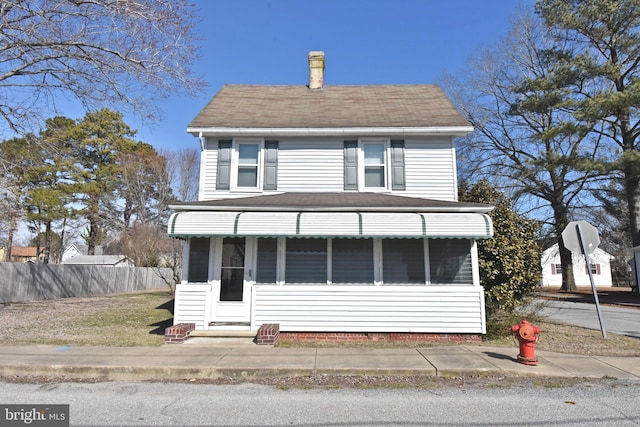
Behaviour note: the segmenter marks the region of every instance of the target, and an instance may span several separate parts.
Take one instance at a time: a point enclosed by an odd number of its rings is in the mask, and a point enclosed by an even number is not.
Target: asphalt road
[[[591,329],[601,330],[596,305],[592,303],[573,302],[558,300],[539,300],[537,301],[543,308],[537,313],[550,319]],[[600,305],[604,327],[607,333],[615,333],[640,338],[640,310],[636,308],[626,308],[615,306]]]
[[[411,388],[393,389],[283,389],[252,384],[232,385],[211,385],[113,382],[109,383],[83,384],[68,383],[39,385],[27,384],[0,384],[0,403],[70,404],[70,426],[339,426],[472,426],[637,426],[640,422],[640,383],[606,380],[568,387],[526,387],[519,385],[478,388],[455,387],[420,389]]]

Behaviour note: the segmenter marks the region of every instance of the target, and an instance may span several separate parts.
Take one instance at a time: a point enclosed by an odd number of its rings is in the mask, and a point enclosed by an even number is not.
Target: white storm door
[[[221,247],[219,252],[221,256],[220,267],[219,287],[215,290],[214,301],[215,299],[212,322],[231,322],[246,323],[250,322],[250,303],[251,299],[250,278],[250,269],[246,267],[246,253],[247,246],[245,238],[221,238]]]

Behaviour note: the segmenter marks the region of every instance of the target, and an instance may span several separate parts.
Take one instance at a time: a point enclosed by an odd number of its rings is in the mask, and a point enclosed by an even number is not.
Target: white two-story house
[[[196,323],[196,330],[235,329],[257,330],[262,324],[280,324],[280,333],[353,336],[371,334],[430,334],[480,337],[486,331],[483,290],[479,282],[476,240],[491,238],[493,231],[489,205],[458,202],[454,137],[467,135],[473,129],[436,85],[388,85],[332,86],[323,84],[324,53],[309,53],[310,81],[308,86],[225,85],[186,128],[198,140],[202,151],[199,201],[177,204],[168,226],[169,236],[184,239],[182,283],[176,286],[174,323]]]

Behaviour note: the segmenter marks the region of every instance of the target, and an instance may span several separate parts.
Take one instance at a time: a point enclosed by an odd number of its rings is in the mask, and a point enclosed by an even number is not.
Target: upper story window
[[[259,143],[238,143],[237,180],[235,185],[239,188],[257,188],[259,183],[258,175],[260,167],[260,154],[261,148]]]
[[[277,190],[277,163],[278,141],[246,140],[219,140],[218,145],[216,190]]]
[[[374,139],[344,141],[344,189],[360,191],[391,190],[405,190],[405,171],[404,140]]]
[[[386,188],[386,168],[386,143],[363,143],[362,148],[364,159],[364,188]]]

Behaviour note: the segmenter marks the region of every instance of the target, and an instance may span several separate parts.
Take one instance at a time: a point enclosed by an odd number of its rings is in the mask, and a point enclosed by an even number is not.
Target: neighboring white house
[[[562,270],[558,245],[556,244],[544,251],[541,258],[542,274],[542,286],[560,287],[562,284]],[[594,284],[598,287],[609,287],[613,286],[611,270],[611,264],[612,256],[600,248],[597,248],[589,257]],[[587,272],[584,256],[576,254],[572,254],[573,266],[573,273],[576,286],[591,286],[588,271]]]
[[[80,246],[75,244],[70,244],[72,245],[67,246],[63,252],[61,259],[62,264],[63,263],[69,259],[73,257],[82,255],[86,255],[86,247],[84,248]]]
[[[263,324],[279,324],[281,333],[400,333],[481,335],[486,332],[484,296],[479,280],[476,240],[492,238],[491,205],[458,202],[454,137],[466,135],[474,129],[436,85],[398,85],[324,86],[324,53],[310,52],[310,86],[225,85],[187,127],[187,131],[198,138],[201,154],[199,201],[171,205],[176,212],[169,219],[168,235],[184,240],[182,283],[176,286],[174,323],[195,323],[197,330],[234,329],[256,330]]]
[[[124,255],[77,255],[62,261],[61,264],[70,265],[97,265],[102,266],[125,267],[134,267],[135,265],[131,259]]]

